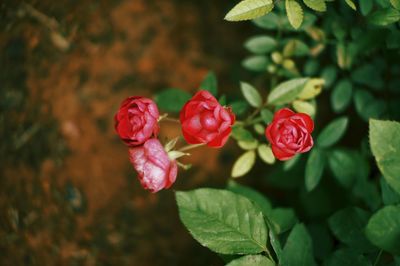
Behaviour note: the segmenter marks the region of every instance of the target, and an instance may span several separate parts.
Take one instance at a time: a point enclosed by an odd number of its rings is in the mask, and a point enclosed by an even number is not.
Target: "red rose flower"
[[[122,140],[130,147],[140,145],[142,144],[154,135],[158,134],[159,127],[157,123],[159,116],[159,112],[155,103],[151,99],[134,96],[124,100],[114,118],[115,122],[115,129]]]
[[[221,106],[214,96],[207,91],[202,90],[198,92],[185,104],[180,113],[180,120],[182,127],[183,136],[188,143],[193,144],[205,143],[210,147],[222,147],[226,142],[231,132],[231,128],[236,118],[229,108],[225,108]]]
[[[177,164],[175,160],[171,160],[158,139],[153,138],[146,141],[143,146],[136,147],[129,149],[129,154],[130,160],[138,174],[139,179],[143,187],[154,193],[165,188],[168,188],[175,182],[177,174]]]
[[[272,123],[267,126],[265,134],[271,144],[273,153],[276,158],[280,160],[288,160],[298,153],[303,153],[309,151],[313,145],[313,140],[311,134],[314,128],[314,124],[313,121],[309,115],[302,113],[296,113],[287,108],[283,108],[275,113]]]

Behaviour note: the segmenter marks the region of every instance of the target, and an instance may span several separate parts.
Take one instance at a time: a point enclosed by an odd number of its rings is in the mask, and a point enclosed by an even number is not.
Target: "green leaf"
[[[228,264],[225,266],[275,266],[275,263],[266,257],[261,255],[248,255],[232,261]]]
[[[235,114],[235,115],[239,116],[245,113],[247,110],[249,106],[247,102],[245,101],[240,100],[230,103],[230,108],[231,106],[232,110]]]
[[[258,140],[254,139],[250,141],[239,141],[237,142],[240,148],[242,148],[244,150],[252,150],[256,149],[259,145]]]
[[[383,85],[384,87],[384,82],[382,78],[381,74],[377,69],[377,68],[371,65],[363,65],[353,71],[351,76],[354,81],[355,82],[373,88],[377,90],[382,89]]]
[[[355,92],[354,97],[354,102],[356,109],[357,112],[360,116],[362,118],[366,121],[367,121],[371,118],[380,118],[385,111],[386,109],[386,105],[384,101],[379,99],[377,99],[369,92],[368,91],[359,89]]]
[[[366,251],[371,250],[372,247],[369,243],[364,233],[364,230],[367,224],[369,217],[368,212],[356,207],[348,207],[338,211],[334,214],[328,219],[329,226],[336,238],[354,249],[362,252]]]
[[[283,53],[284,57],[287,58],[294,56],[304,56],[309,55],[310,51],[309,47],[303,42],[299,40],[295,39],[290,39],[286,44],[284,48]]]
[[[329,66],[324,68],[321,74],[321,78],[325,80],[325,87],[329,88],[335,82],[337,75],[337,70],[335,66]]]
[[[261,112],[261,116],[265,124],[268,124],[272,122],[273,118],[273,113],[268,109],[262,109]]]
[[[319,183],[321,179],[324,169],[326,163],[326,159],[323,153],[317,148],[313,148],[313,149],[310,154],[307,161],[305,171],[305,186],[307,191],[309,192],[313,190]]]
[[[218,92],[218,87],[217,80],[216,76],[214,72],[210,71],[206,76],[202,82],[201,81],[200,89],[206,90],[208,91],[215,96],[217,96]]]
[[[348,123],[348,118],[343,116],[336,119],[327,125],[322,131],[319,135],[317,139],[317,144],[321,147],[326,148],[332,146],[339,141],[346,131]]]
[[[256,18],[264,15],[268,13],[273,9],[274,5],[272,0],[244,0],[240,2],[229,11],[226,15],[224,19],[230,21],[235,21],[248,20]]]
[[[350,7],[354,10],[356,11],[357,9],[353,1],[351,0],[345,0],[345,1],[349,7]]]
[[[166,89],[156,94],[154,99],[159,109],[166,112],[178,112],[182,109],[183,105],[193,96],[191,94],[187,92],[180,89],[172,88],[168,89]]]
[[[398,10],[400,10],[400,0],[390,0],[390,2],[392,5],[392,6]]]
[[[382,249],[397,255],[400,255],[400,206],[398,205],[396,206],[387,206],[381,209],[371,217],[367,225],[366,230],[366,234],[368,238],[373,244]]]
[[[307,228],[311,236],[313,242],[314,254],[316,258],[322,260],[328,257],[332,252],[334,244],[334,240],[329,230],[327,224],[326,226],[324,222],[318,223],[313,223],[308,225]]]
[[[262,106],[262,99],[260,94],[253,86],[248,83],[244,82],[242,82],[240,83],[241,91],[244,97],[250,105],[257,108]]]
[[[257,56],[252,56],[245,58],[242,62],[242,66],[247,69],[253,71],[257,72],[261,72],[266,71],[268,63],[268,59],[264,56],[263,56],[255,55]]]
[[[299,94],[301,93],[309,78],[297,78],[282,83],[280,84],[272,90],[268,96],[268,103],[274,105],[282,105],[294,101]]]
[[[253,141],[254,139],[254,138],[251,132],[247,130],[242,127],[238,126],[233,126],[232,129],[232,137],[237,140],[240,141]]]
[[[400,194],[396,193],[397,192],[393,190],[385,180],[384,178],[381,178],[380,181],[382,198],[383,202],[385,205],[389,205],[400,204]]]
[[[338,82],[338,83],[335,87],[332,92],[331,99],[330,97],[333,110],[338,113],[343,111],[347,108],[350,103],[352,99],[352,85],[350,81],[346,79]]]
[[[332,170],[334,176],[340,184],[347,188],[351,187],[355,181],[359,172],[359,166],[358,161],[353,152],[347,150],[341,149],[336,149],[331,151],[328,157],[330,169]]]
[[[293,168],[300,159],[301,158],[301,154],[298,154],[293,157],[293,158],[288,160],[284,162],[283,166],[283,170],[286,171],[288,171]]]
[[[231,179],[228,183],[227,189],[232,192],[243,196],[249,199],[250,200],[260,208],[263,213],[265,217],[268,217],[272,210],[272,206],[269,200],[263,195],[257,191],[251,188],[241,185],[238,183],[232,180]]]
[[[326,5],[325,0],[303,0],[304,4],[308,6],[310,8],[316,11],[323,12],[327,11],[326,10]]]
[[[305,113],[312,117],[314,117],[316,112],[316,108],[315,104],[313,104],[307,101],[295,100],[292,104],[295,111],[301,113]]]
[[[373,7],[373,0],[359,0],[360,12],[361,10],[362,15],[366,16],[367,15],[370,13]]]
[[[261,144],[257,149],[258,154],[262,160],[268,164],[272,164],[275,162],[275,158],[272,152],[272,150],[269,146],[265,144]]]
[[[245,42],[244,46],[251,52],[258,54],[262,54],[267,53],[272,51],[277,47],[277,43],[276,40],[268,36],[264,35],[258,35],[260,36],[256,36],[252,37]]]
[[[293,28],[298,29],[301,25],[303,21],[303,11],[299,3],[294,0],[286,0],[286,10],[288,19]]]
[[[359,254],[352,249],[350,248],[343,248],[334,252],[325,263],[324,265],[327,266],[372,266],[371,262],[361,254]],[[365,0],[360,0],[363,1]]]
[[[283,233],[289,230],[296,224],[298,220],[295,213],[293,209],[287,208],[275,208],[277,209],[273,209],[269,216],[271,222],[275,232],[279,234]]]
[[[297,224],[292,230],[287,239],[285,246],[283,250],[281,264],[283,266],[311,266],[316,265],[313,256],[313,250],[312,241],[310,236],[307,230],[303,224]]]
[[[250,150],[241,155],[235,162],[232,169],[231,176],[234,178],[240,177],[246,174],[251,170],[255,163],[256,155],[255,151],[254,150]]]
[[[400,193],[400,123],[396,122],[375,120],[371,119],[369,125],[369,133],[371,149],[379,168],[388,184],[398,193]]]
[[[390,24],[394,23],[400,20],[400,11],[392,8],[386,8],[384,9],[380,9],[374,12],[370,15],[369,14],[368,19],[369,23],[374,24],[380,26],[386,26]]]
[[[176,198],[179,210],[180,219],[195,239],[203,245],[215,252],[223,254],[256,254],[266,250],[267,230],[261,210],[246,198],[226,190],[211,189],[206,188],[185,192],[176,192]]]
[[[259,18],[253,20],[253,23],[257,26],[264,29],[275,29],[279,27],[280,23],[278,15],[277,15],[274,13],[269,13]]]

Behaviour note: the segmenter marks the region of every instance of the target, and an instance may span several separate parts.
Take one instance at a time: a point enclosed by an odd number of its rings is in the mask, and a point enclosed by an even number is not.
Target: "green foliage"
[[[270,147],[265,144],[261,144],[263,145],[258,146],[257,151],[259,156],[262,160],[268,164],[272,164],[275,162],[275,158],[272,152],[272,151],[271,147]]]
[[[236,21],[253,19],[261,16],[269,12],[273,9],[274,5],[272,0],[244,0],[240,2],[234,7],[226,14],[225,19],[229,21]]]
[[[290,23],[293,27],[293,28],[297,29],[299,28],[303,21],[304,16],[303,15],[303,11],[299,3],[294,0],[285,0],[285,4],[288,18]]]
[[[351,102],[352,98],[352,85],[350,81],[348,80],[340,80],[332,92],[331,101],[332,107],[334,111],[338,113],[344,111],[348,106]]]
[[[376,25],[382,26],[386,26],[393,23],[398,22],[400,19],[400,11],[397,10],[393,8],[388,8],[384,9],[378,10],[372,13],[369,17],[369,22]]]
[[[323,12],[325,12],[327,8],[326,5],[325,0],[303,0],[304,4],[306,5],[310,8],[316,11]]]
[[[334,252],[329,258],[324,265],[329,266],[372,266],[372,263],[364,256],[363,255],[356,252],[351,248],[343,248]]]
[[[227,189],[232,192],[243,196],[249,199],[250,200],[260,208],[263,213],[264,217],[268,217],[272,210],[272,206],[270,201],[264,196],[259,192],[248,187],[239,184],[237,183],[232,180],[228,182],[228,184]]]
[[[339,117],[327,125],[321,132],[318,136],[317,141],[318,146],[326,148],[331,146],[333,145],[340,140],[345,133],[347,128],[348,122],[348,118],[346,117]]]
[[[251,170],[255,163],[256,158],[256,154],[254,150],[250,150],[241,155],[235,162],[232,169],[231,176],[235,178],[240,177],[246,174]]]
[[[251,106],[256,107],[261,107],[262,103],[262,98],[258,91],[253,86],[248,83],[244,82],[241,82],[241,90],[244,97]]]
[[[309,266],[316,265],[313,256],[313,252],[312,241],[310,236],[307,230],[303,224],[297,224],[292,230],[289,235],[283,250],[281,264],[283,266]]]
[[[348,207],[337,212],[329,218],[328,222],[331,230],[338,240],[355,250],[362,252],[367,251],[372,249],[371,245],[366,238],[364,231],[368,221],[370,215],[365,211],[359,208],[353,207]]]
[[[173,88],[169,89],[166,89],[157,94],[156,94],[154,99],[157,104],[159,109],[166,112],[171,112],[176,113],[180,111],[185,103],[193,96],[191,94],[185,91],[179,89]]]
[[[266,257],[261,255],[248,255],[232,261],[226,266],[273,266],[276,264],[275,263]]]
[[[284,82],[280,84],[271,91],[268,97],[267,101],[269,104],[280,105],[292,102],[301,92],[306,84],[308,80],[308,78],[297,78],[299,79],[294,79]]]
[[[200,85],[200,89],[206,90],[208,91],[216,97],[218,93],[218,85],[216,76],[214,72],[210,71],[203,80]]]
[[[314,148],[311,152],[308,158],[306,166],[305,175],[305,184],[307,191],[312,191],[319,183],[321,179],[324,169],[326,163],[326,159],[323,153],[320,149],[316,148]]]
[[[400,127],[400,123],[396,122],[388,121],[370,120],[369,127],[369,133],[371,149],[379,168],[384,176],[388,184],[398,193],[400,193]]]
[[[228,191],[213,189],[198,189],[187,192],[176,192],[176,198],[179,210],[179,214],[182,221],[195,239],[205,246],[216,252],[223,254],[256,254],[266,250],[266,243],[268,234],[261,210],[249,200],[244,197]]]
[[[277,47],[277,43],[275,39],[269,36],[265,35],[258,35],[260,36],[256,36],[252,37],[246,41],[244,45],[249,51],[254,53],[257,54],[264,54],[272,51]]]
[[[373,215],[369,221],[366,228],[366,234],[368,238],[373,244],[382,249],[397,255],[400,255],[400,208],[397,204],[397,206],[387,206],[383,208]]]

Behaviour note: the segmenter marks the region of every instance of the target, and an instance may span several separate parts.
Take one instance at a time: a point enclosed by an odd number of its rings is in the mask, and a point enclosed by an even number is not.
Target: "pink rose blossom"
[[[175,182],[177,174],[177,164],[175,160],[171,160],[158,139],[153,138],[146,141],[143,146],[136,147],[129,149],[129,154],[130,160],[138,174],[138,177],[143,187],[154,193],[170,187]]]

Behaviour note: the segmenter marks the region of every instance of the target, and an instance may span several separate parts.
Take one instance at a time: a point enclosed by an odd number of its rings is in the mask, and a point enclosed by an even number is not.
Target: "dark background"
[[[113,116],[123,98],[132,95],[150,96],[164,88],[175,87],[194,92],[209,69],[214,70],[219,78],[220,91],[238,93],[238,79],[245,74],[239,63],[245,53],[241,42],[256,29],[249,23],[229,23],[222,20],[225,14],[236,1],[194,0],[110,0],[106,1],[72,0],[41,0],[24,2],[9,0],[0,2],[0,238],[0,265],[223,265],[223,260],[193,240],[179,220],[172,190],[152,194],[142,189],[128,160],[126,148],[116,135],[113,128]],[[204,186],[224,186],[237,149],[230,143],[221,151],[204,148],[195,151],[188,161],[195,166],[186,173],[181,170],[173,189],[189,189]],[[181,131],[175,124],[162,124],[162,139],[177,136]]]

